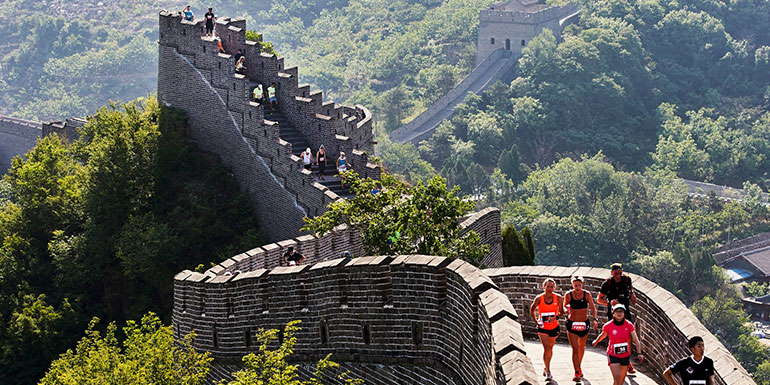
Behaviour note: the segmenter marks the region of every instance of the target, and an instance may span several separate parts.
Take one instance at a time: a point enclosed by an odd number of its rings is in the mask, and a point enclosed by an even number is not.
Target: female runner
[[[589,331],[589,311],[592,321],[591,326],[594,330],[598,329],[597,312],[596,306],[592,298],[591,293],[583,289],[583,278],[579,276],[574,276],[571,279],[573,289],[565,294],[564,298],[565,310],[567,317],[566,326],[568,339],[572,348],[572,360],[575,373],[573,381],[578,382],[583,377],[581,366]]]
[[[608,363],[614,380],[613,385],[621,385],[624,383],[631,355],[630,342],[636,345],[639,360],[643,361],[644,357],[642,352],[643,350],[634,328],[633,324],[625,319],[625,306],[621,304],[612,305],[612,313],[613,319],[604,324],[602,329],[602,333],[593,341],[592,345],[595,346],[605,338],[609,336],[609,340],[607,352],[608,358]]]
[[[558,317],[563,314],[563,306],[562,297],[554,293],[556,285],[555,281],[550,278],[546,278],[543,283],[544,293],[538,295],[534,300],[530,308],[530,315],[538,324],[537,333],[544,348],[543,359],[545,368],[543,374],[548,380],[552,379],[550,368],[550,363],[553,352],[553,347],[559,332],[559,328]]]

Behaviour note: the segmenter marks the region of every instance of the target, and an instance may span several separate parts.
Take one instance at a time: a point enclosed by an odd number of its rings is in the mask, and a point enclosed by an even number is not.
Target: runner
[[[643,349],[638,338],[633,324],[625,319],[625,306],[622,304],[617,304],[612,307],[612,319],[603,325],[602,332],[591,344],[595,346],[606,337],[609,337],[608,350],[607,348],[608,362],[614,380],[612,385],[620,385],[624,384],[631,356],[631,342],[636,345],[639,361],[643,361],[644,357],[642,353]]]
[[[624,305],[625,309],[625,318],[629,321],[635,323],[638,327],[638,323],[631,311],[631,305],[636,305],[636,297],[633,290],[631,278],[623,273],[622,264],[614,262],[611,266],[611,277],[604,281],[601,287],[596,302],[607,307],[607,318],[609,322],[613,318],[611,310],[614,305],[619,303]],[[632,363],[628,368],[628,374],[634,374],[635,370]]]
[[[680,376],[683,385],[714,385],[714,376],[715,374],[713,362],[710,358],[704,356],[705,348],[703,338],[698,335],[689,339],[687,345],[693,355],[684,358],[673,364],[663,372],[663,377],[669,385],[677,385],[673,377],[674,372]]]
[[[545,366],[543,374],[548,381],[552,380],[550,368],[550,363],[553,352],[553,347],[559,332],[559,326],[558,317],[563,314],[563,306],[562,297],[554,293],[556,286],[555,280],[548,278],[543,281],[544,293],[540,294],[535,298],[530,307],[530,314],[533,320],[537,320],[538,326],[537,333],[544,348],[543,357],[544,366]]]
[[[564,299],[565,308],[564,311],[567,315],[566,327],[568,332],[568,339],[572,348],[572,360],[575,373],[573,381],[579,382],[583,376],[581,366],[589,331],[589,312],[591,320],[591,326],[594,330],[598,329],[597,312],[596,306],[590,293],[583,289],[583,277],[574,275],[571,279],[573,289],[565,294]]]

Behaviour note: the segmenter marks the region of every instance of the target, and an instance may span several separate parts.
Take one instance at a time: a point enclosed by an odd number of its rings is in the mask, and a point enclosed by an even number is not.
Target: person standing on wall
[[[575,373],[573,381],[578,382],[583,378],[581,366],[589,331],[589,313],[592,320],[591,326],[594,330],[598,329],[597,312],[596,306],[593,300],[591,293],[583,289],[583,277],[574,275],[571,279],[573,289],[566,293],[564,297],[564,302],[565,308],[563,311],[567,316],[566,326],[568,339],[572,348],[572,360]]]
[[[685,357],[673,364],[663,372],[663,377],[668,385],[677,385],[673,375],[674,373],[679,375],[683,385],[715,385],[714,378],[715,373],[713,360],[704,356],[705,348],[703,338],[698,335],[689,339],[687,345],[693,355]]]
[[[182,12],[183,14],[184,20],[188,21],[192,21],[194,20],[194,16],[192,11],[191,10],[191,6],[189,5],[187,5]]]
[[[637,356],[640,361],[644,360],[643,350],[633,324],[625,318],[625,306],[619,303],[612,306],[611,314],[613,318],[603,325],[601,334],[592,342],[592,346],[595,346],[605,338],[609,337],[609,341],[607,350],[608,362],[613,378],[613,385],[623,385],[625,381],[626,376],[631,357],[631,348],[630,343],[635,344],[637,351]]]
[[[320,146],[316,156],[316,162],[319,167],[319,175],[320,181],[324,179],[325,168],[327,163],[327,156],[325,148],[323,144]]]
[[[636,297],[633,290],[631,278],[623,274],[622,264],[618,263],[611,264],[611,277],[604,281],[600,289],[596,302],[607,307],[607,317],[609,322],[613,319],[612,310],[615,304],[620,304],[624,305],[625,318],[630,322],[636,322],[635,318],[630,310],[630,305],[636,305]],[[635,370],[631,363],[628,368],[628,374],[634,374]]]
[[[213,12],[213,8],[208,8],[208,12],[204,15],[206,32],[206,36],[213,36],[214,24],[216,20],[216,18]]]
[[[546,278],[542,285],[545,292],[535,297],[530,307],[530,314],[533,320],[537,320],[537,334],[544,348],[543,356],[544,368],[543,374],[549,382],[553,378],[550,369],[550,362],[553,354],[553,350],[559,331],[559,326],[558,317],[563,314],[563,298],[554,292],[556,285],[555,281],[551,278]]]

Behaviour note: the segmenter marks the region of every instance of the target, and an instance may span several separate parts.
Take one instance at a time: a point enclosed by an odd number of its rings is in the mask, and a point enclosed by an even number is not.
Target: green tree
[[[672,293],[676,293],[681,292],[681,288],[680,283],[684,273],[684,269],[674,257],[673,253],[669,251],[660,251],[651,255],[635,255],[633,261],[633,265],[639,274],[661,286]]]
[[[535,257],[534,248],[534,244],[531,232],[525,227],[521,232],[517,231],[515,227],[511,225],[507,225],[503,227],[502,236],[502,246],[504,267],[505,266],[534,265]]]
[[[458,194],[459,188],[448,188],[444,179],[438,176],[411,186],[388,174],[383,174],[381,180],[364,179],[352,172],[343,174],[343,179],[355,195],[351,198],[332,203],[326,212],[317,217],[307,219],[303,230],[322,234],[343,223],[360,230],[366,255],[377,255],[425,254],[460,258],[477,265],[488,250],[487,246],[482,244],[478,233],[474,231],[464,231],[460,226],[459,220],[473,208],[474,204]]]
[[[296,365],[289,364],[288,361],[294,352],[294,347],[297,341],[295,334],[300,330],[299,321],[291,321],[283,328],[283,339],[275,349],[270,348],[278,339],[278,329],[259,330],[257,336],[259,347],[257,352],[248,354],[242,358],[244,369],[233,373],[234,379],[228,382],[222,381],[219,385],[320,385],[325,383],[324,378],[327,373],[339,372],[339,365],[331,360],[331,354],[327,355],[317,363],[313,376],[305,380],[301,379]],[[359,385],[364,383],[363,379],[352,378],[349,372],[344,371],[333,376],[343,385]]]
[[[86,336],[79,341],[76,348],[68,350],[53,362],[40,383],[42,385],[87,384],[111,385],[136,384],[174,384],[187,385],[204,384],[209,370],[209,365],[212,359],[208,353],[198,353],[192,346],[193,335],[188,335],[184,339],[175,341],[171,327],[162,325],[160,319],[152,313],[147,313],[139,323],[130,320],[123,329],[126,338],[121,343],[116,335],[117,327],[113,322],[109,324],[104,335],[96,330],[97,319],[92,320],[86,332]]]
[[[770,292],[770,285],[757,282],[750,282],[743,287],[747,296],[752,297],[760,297],[766,295]]]

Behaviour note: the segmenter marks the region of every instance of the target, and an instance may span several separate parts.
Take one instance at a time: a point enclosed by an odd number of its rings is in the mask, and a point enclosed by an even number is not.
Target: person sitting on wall
[[[217,37],[218,38],[215,38],[217,46],[217,49],[219,53],[225,53],[225,48],[224,50],[223,44],[221,39]]]
[[[348,162],[345,153],[341,151],[337,160],[337,170],[340,175],[348,170]],[[343,188],[345,187],[344,182],[341,176],[340,177],[340,181],[341,185]]]
[[[208,12],[205,14],[204,18],[205,20],[206,36],[213,36],[214,24],[216,20],[216,18],[213,12],[213,8],[208,8]]]
[[[235,71],[242,74],[246,72],[247,69],[246,64],[246,60],[245,56],[241,56],[236,62],[235,65]]]
[[[184,20],[193,22],[192,21],[194,20],[194,16],[192,10],[191,12],[191,7],[192,6],[188,5],[183,9],[182,13],[184,18]]]
[[[297,251],[295,251],[293,246],[289,246],[283,256],[289,266],[293,266],[298,265],[304,262],[305,258],[302,254]]]
[[[277,108],[278,104],[278,102],[276,94],[277,88],[276,83],[272,83],[272,84],[269,88],[268,86],[269,101],[272,108]]]

